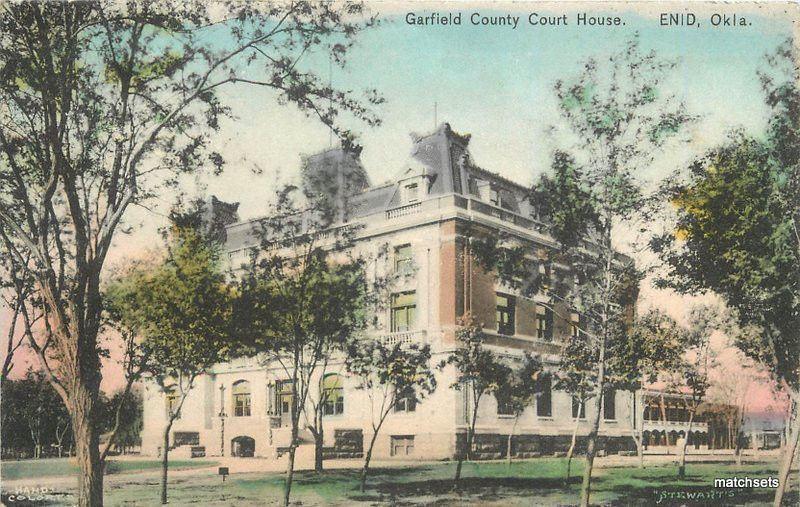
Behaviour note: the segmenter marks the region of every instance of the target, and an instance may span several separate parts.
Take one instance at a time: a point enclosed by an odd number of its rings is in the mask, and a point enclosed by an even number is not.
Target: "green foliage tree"
[[[1,425],[4,456],[16,458],[25,457],[40,458],[51,453],[50,449],[55,448],[60,458],[65,443],[71,438],[69,416],[60,399],[41,372],[28,369],[24,377],[17,379],[2,379],[2,413],[2,427]]]
[[[47,330],[29,341],[44,371],[70,411],[80,469],[78,505],[102,505],[102,463],[97,426],[101,345],[98,336],[103,320],[102,290],[106,260],[119,231],[125,231],[126,210],[176,188],[180,175],[208,170],[218,173],[224,169],[224,158],[210,149],[209,140],[231,114],[219,91],[236,86],[255,86],[270,91],[277,102],[296,106],[307,115],[331,127],[338,136],[350,140],[351,134],[341,127],[340,112],[372,126],[378,122],[370,108],[382,100],[372,91],[360,93],[335,89],[309,65],[308,55],[326,52],[335,66],[346,66],[348,51],[363,30],[374,23],[360,3],[304,0],[294,2],[226,3],[211,5],[200,1],[117,2],[110,0],[94,0],[83,2],[8,2],[0,10],[0,103],[0,233],[19,270],[35,280],[33,298],[41,300]]]
[[[461,318],[456,334],[457,346],[441,364],[441,367],[452,366],[455,371],[455,380],[450,387],[462,393],[469,401],[469,408],[466,412],[467,432],[465,446],[457,450],[458,460],[454,480],[454,488],[458,488],[464,459],[471,459],[475,430],[480,404],[485,395],[495,395],[511,376],[511,368],[501,362],[495,353],[485,347],[486,338],[481,326],[470,314]]]
[[[533,405],[537,396],[541,393],[542,386],[539,381],[541,376],[545,374],[541,359],[526,352],[520,362],[511,366],[512,370],[509,375],[496,391],[495,396],[499,406],[502,405],[504,409],[504,414],[513,415],[514,421],[506,443],[506,465],[510,467],[512,459],[513,439],[519,419],[527,408]]]
[[[430,367],[431,354],[429,345],[395,343],[391,345],[381,340],[352,340],[347,349],[346,369],[357,381],[356,388],[365,392],[369,400],[371,417],[370,421],[372,432],[365,456],[360,478],[361,492],[365,491],[370,462],[378,435],[383,424],[390,414],[401,403],[408,407],[415,406],[428,396],[433,393],[437,386],[435,376]]]
[[[674,97],[663,92],[664,82],[676,63],[659,58],[654,52],[644,52],[635,36],[619,51],[601,60],[589,59],[575,79],[556,81],[555,91],[567,141],[572,145],[556,153],[553,160],[553,176],[543,181],[544,191],[538,192],[543,208],[550,211],[551,232],[560,245],[558,255],[571,267],[575,283],[565,287],[564,297],[583,319],[593,370],[593,395],[600,396],[608,387],[608,362],[615,338],[623,336],[632,318],[631,312],[640,275],[633,260],[618,253],[616,243],[621,226],[631,227],[638,221],[650,218],[646,211],[654,196],[647,194],[640,176],[652,163],[665,145],[692,119]],[[597,403],[591,415],[580,505],[588,506],[602,404]]]
[[[578,434],[583,418],[580,414],[585,414],[587,403],[593,396],[594,382],[594,364],[590,342],[585,332],[578,330],[578,334],[570,339],[562,350],[558,371],[555,376],[555,386],[571,395],[573,399],[573,403],[577,404],[577,417],[575,417],[573,430],[569,447],[567,451],[565,481],[569,482],[571,475],[571,465],[576,447]]]
[[[133,389],[126,394],[123,388],[113,393],[108,402],[104,427],[108,431],[113,431],[116,427],[114,446],[119,453],[126,454],[130,449],[141,445],[141,434],[143,427],[143,399],[141,390]]]
[[[688,427],[681,445],[678,474],[681,478],[685,477],[686,450],[689,435],[692,430],[699,407],[705,399],[711,381],[710,374],[716,363],[716,354],[711,345],[711,334],[719,327],[720,316],[717,310],[709,306],[695,306],[690,309],[688,317],[689,327],[680,331],[678,340],[684,351],[676,360],[662,368],[659,378],[665,384],[665,390],[680,397],[689,416]]]
[[[196,379],[214,365],[227,357],[232,343],[231,332],[232,292],[220,267],[219,247],[201,233],[197,224],[175,217],[175,223],[170,232],[169,245],[165,257],[161,263],[148,269],[134,271],[114,284],[108,291],[108,296],[125,326],[136,331],[144,360],[141,374],[158,385],[163,395],[174,400],[166,416],[162,445],[161,504],[167,504],[168,459],[170,448],[170,431]]]
[[[635,392],[646,385],[658,382],[664,372],[675,372],[683,362],[688,343],[686,330],[673,319],[658,309],[651,309],[642,315],[638,316],[627,334],[626,339],[616,342],[617,346],[611,358],[612,370],[625,373],[621,375],[616,375],[617,387]],[[631,422],[634,430],[632,435],[637,448],[640,467],[644,467],[643,440],[643,405],[639,402],[638,409],[634,410],[637,405],[635,399],[632,395],[630,410]]]
[[[735,131],[724,145],[713,149],[690,165],[688,181],[674,188],[673,199],[678,214],[674,231],[654,240],[653,247],[669,267],[665,283],[685,293],[712,291],[722,296],[728,307],[736,311],[741,326],[754,332],[740,333],[738,345],[745,354],[765,365],[777,383],[785,389],[795,404],[800,400],[800,261],[800,109],[800,92],[796,50],[790,40],[767,57],[767,65],[761,73],[762,86],[771,114],[766,134],[756,139]],[[781,485],[776,491],[775,506],[780,505],[786,488],[791,463],[800,441],[800,418],[795,417],[779,474]]]
[[[312,196],[300,196],[297,188],[289,187],[279,192],[277,202],[266,218],[257,224],[253,232],[260,241],[259,247],[253,250],[250,263],[244,266],[235,311],[238,334],[243,345],[241,354],[260,355],[267,363],[278,364],[294,388],[290,410],[291,432],[283,504],[289,505],[300,425],[301,414],[305,410],[310,391],[324,371],[330,357],[345,348],[350,339],[363,331],[367,324],[370,293],[367,286],[363,258],[350,256],[346,250],[352,243],[352,230],[334,227],[335,213],[326,203],[314,200]],[[316,427],[320,446],[322,430],[321,424]],[[319,402],[316,410],[322,410]]]

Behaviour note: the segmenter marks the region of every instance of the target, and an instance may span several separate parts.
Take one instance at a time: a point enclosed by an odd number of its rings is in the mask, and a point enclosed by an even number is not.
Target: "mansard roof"
[[[372,186],[360,160],[360,153],[339,148],[325,150],[319,153],[304,157],[302,170],[303,186],[318,186],[336,194],[331,196],[341,207],[341,222],[374,214],[403,205],[401,190],[401,184],[419,176],[427,186],[424,198],[453,194],[489,201],[488,187],[499,195],[499,206],[519,214],[530,215],[530,207],[526,202],[527,188],[495,173],[479,167],[473,163],[468,149],[471,135],[456,133],[448,123],[443,123],[429,134],[411,134],[412,144],[409,160],[402,166],[393,180],[380,185]],[[232,225],[228,231],[228,250],[234,250],[247,246],[250,227],[245,226],[253,221]]]

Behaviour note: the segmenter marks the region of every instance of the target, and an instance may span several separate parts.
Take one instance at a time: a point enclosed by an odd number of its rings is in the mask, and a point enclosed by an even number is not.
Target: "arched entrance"
[[[678,432],[674,430],[673,430],[668,433],[668,436],[667,445],[671,446],[675,446],[677,443],[678,436]]]
[[[237,436],[231,440],[231,456],[236,457],[254,457],[255,443],[254,439],[248,436]]]

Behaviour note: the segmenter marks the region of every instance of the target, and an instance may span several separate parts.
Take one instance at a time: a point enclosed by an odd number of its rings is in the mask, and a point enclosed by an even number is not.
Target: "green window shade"
[[[416,322],[416,296],[415,292],[411,291],[392,295],[391,309],[391,332],[398,332],[414,330]]]
[[[341,376],[336,374],[329,374],[324,377],[322,384],[323,408],[324,415],[335,415],[344,413],[344,401],[343,380]]]

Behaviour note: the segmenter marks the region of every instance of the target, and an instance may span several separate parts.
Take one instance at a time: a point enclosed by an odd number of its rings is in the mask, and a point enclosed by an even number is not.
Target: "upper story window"
[[[536,400],[536,412],[538,417],[552,417],[552,380],[549,375],[545,375],[540,378],[540,393]]]
[[[549,264],[540,263],[538,269],[540,286],[541,292],[545,293],[549,291],[551,286],[552,270]]]
[[[180,419],[180,413],[178,412],[179,394],[175,388],[169,388],[165,393],[165,410],[168,417],[175,415],[175,419]]]
[[[511,416],[516,415],[513,405],[509,400],[501,396],[497,398],[497,415],[504,415]]]
[[[239,417],[249,417],[251,414],[251,396],[250,383],[245,380],[239,380],[233,384],[232,394],[233,396],[233,402],[234,406],[233,415]]]
[[[413,262],[413,258],[412,249],[410,244],[400,245],[394,248],[394,267],[396,272],[401,273],[407,273],[412,270]]]
[[[508,335],[510,336],[515,334],[515,298],[512,296],[500,293],[496,293],[496,312],[497,330],[499,334]]]
[[[581,331],[581,321],[580,314],[576,312],[572,312],[570,315],[571,337],[574,338],[579,338]]]
[[[344,398],[343,381],[341,376],[337,374],[328,374],[323,378],[322,387],[323,411],[324,415],[338,415],[343,413],[344,409]]]
[[[575,420],[577,418],[582,419],[586,419],[586,409],[585,402],[581,402],[581,400],[576,396],[572,396],[572,416]]]
[[[395,401],[394,408],[394,412],[415,412],[417,403],[416,396],[412,393],[405,394],[403,393],[398,393]]]
[[[408,204],[409,203],[419,202],[419,187],[418,183],[409,183],[404,186],[404,190],[405,200]]]
[[[616,420],[616,390],[610,389],[605,391],[603,397],[603,415],[605,420]]]
[[[500,206],[501,204],[501,198],[500,194],[499,189],[492,187],[489,191],[489,199],[490,203],[496,206]]]
[[[537,338],[540,339],[550,341],[553,337],[553,311],[541,304],[536,304],[536,322]]]
[[[415,291],[408,291],[392,295],[391,304],[390,327],[390,332],[396,332],[409,331],[414,329],[416,324],[416,295]]]
[[[292,405],[294,393],[293,384],[293,380],[283,380],[277,382],[278,406],[279,412],[282,414],[290,414],[292,409]]]

